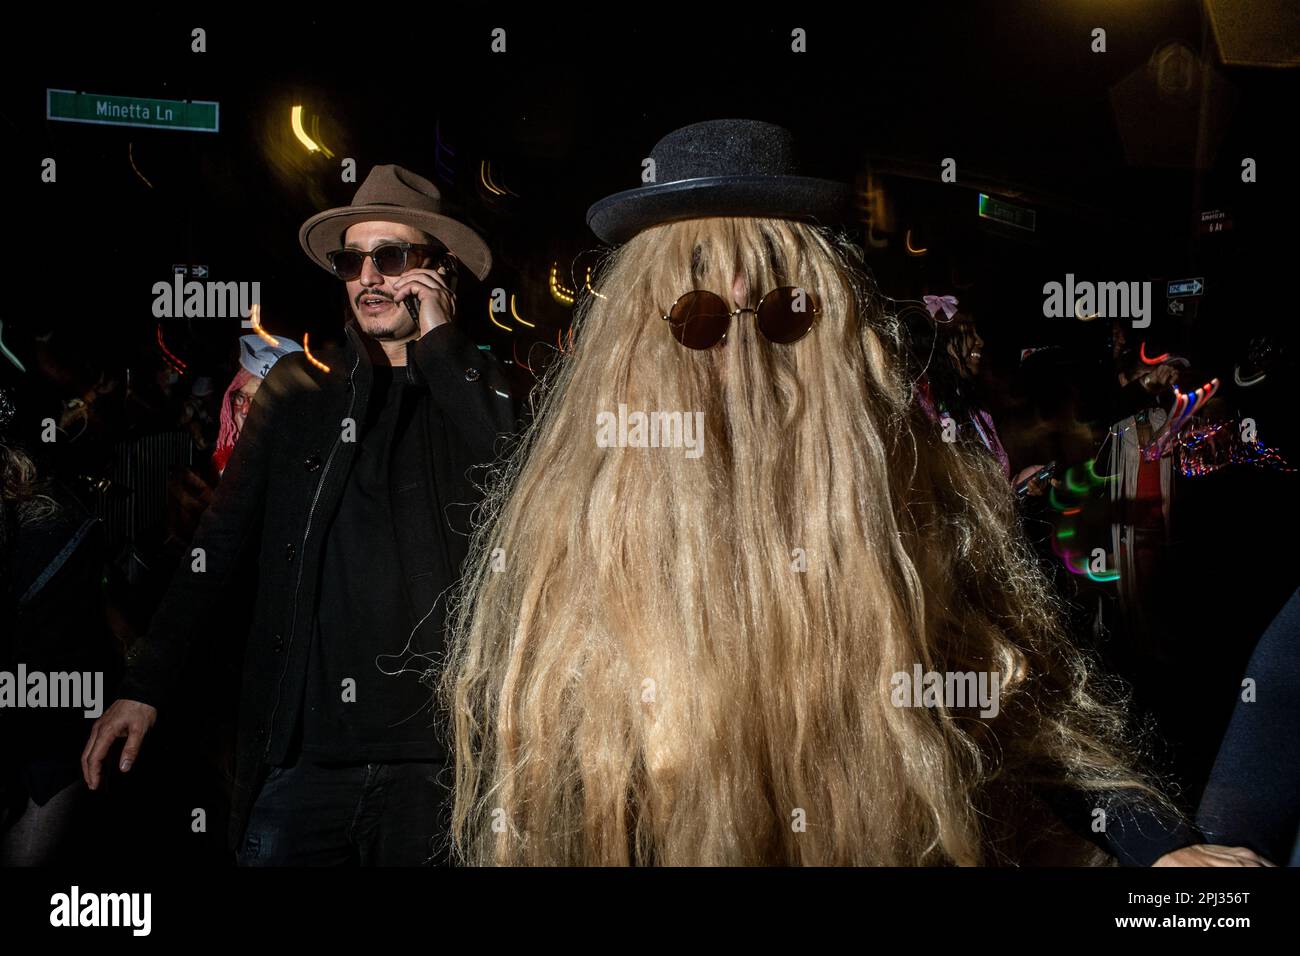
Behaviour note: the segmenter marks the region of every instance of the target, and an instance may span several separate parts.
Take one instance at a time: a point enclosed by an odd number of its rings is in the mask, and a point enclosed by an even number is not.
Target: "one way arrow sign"
[[[1194,296],[1199,296],[1204,291],[1204,278],[1190,278],[1182,280],[1170,281],[1167,288],[1167,298]]]

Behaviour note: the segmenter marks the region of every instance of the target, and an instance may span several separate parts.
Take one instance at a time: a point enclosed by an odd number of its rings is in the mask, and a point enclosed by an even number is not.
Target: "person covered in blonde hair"
[[[1097,852],[1053,825],[1052,794],[1067,794],[1086,823],[1101,812],[1120,858],[1144,864],[1195,841],[1125,748],[1125,717],[1063,635],[1055,601],[1017,530],[1013,493],[994,460],[945,444],[913,402],[896,326],[843,246],[810,220],[832,221],[850,197],[844,185],[793,175],[790,133],[767,123],[714,120],[670,133],[652,152],[660,183],[596,203],[587,219],[602,240],[619,243],[577,315],[576,347],[548,374],[534,424],[504,469],[475,538],[441,691],[455,728],[456,776],[453,840],[463,863],[552,865],[999,864]]]

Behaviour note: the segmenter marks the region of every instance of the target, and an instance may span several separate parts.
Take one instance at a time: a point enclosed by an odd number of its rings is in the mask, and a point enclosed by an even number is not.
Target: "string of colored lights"
[[[1255,467],[1290,473],[1300,470],[1290,465],[1277,449],[1265,445],[1259,439],[1247,443],[1242,437],[1239,423],[1228,420],[1194,426],[1179,437],[1174,456],[1180,473],[1186,477],[1200,477],[1214,473],[1230,465],[1247,464]]]
[[[1215,378],[1191,393],[1184,393],[1174,386],[1175,402],[1164,426],[1142,453],[1145,461],[1156,461],[1168,451],[1182,429],[1192,416],[1212,398],[1219,388],[1219,379]]]

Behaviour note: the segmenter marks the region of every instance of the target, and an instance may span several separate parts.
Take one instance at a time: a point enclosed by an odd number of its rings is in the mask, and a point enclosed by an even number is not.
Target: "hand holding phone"
[[[1036,481],[1045,480],[1051,477],[1055,470],[1057,462],[1053,460],[1038,471],[1021,482],[1014,488],[1016,496],[1022,497],[1027,494],[1032,483]]]
[[[458,275],[455,258],[448,254],[443,254],[431,267],[439,274],[454,297],[456,291]],[[419,324],[420,302],[418,295],[413,291],[403,301],[412,319]]]

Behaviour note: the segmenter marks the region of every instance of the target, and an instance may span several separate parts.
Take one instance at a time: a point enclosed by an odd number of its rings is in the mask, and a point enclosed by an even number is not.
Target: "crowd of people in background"
[[[239,338],[237,355],[195,374],[158,350],[130,368],[98,365],[95,355],[77,349],[74,338],[53,332],[33,341],[34,368],[5,367],[2,382],[3,554],[4,669],[21,660],[30,671],[102,671],[110,700],[127,651],[142,635],[215,490],[258,387],[276,360],[301,346],[282,336],[273,344],[252,333]],[[17,743],[0,767],[0,865],[43,865],[91,852],[97,838],[78,760],[89,722],[79,712],[15,711],[7,739]],[[180,789],[197,782],[220,814],[231,776],[241,621],[212,622],[221,639],[209,643],[217,652],[187,668],[202,703],[180,714],[173,727],[184,768],[173,780]],[[123,792],[112,810],[146,827],[153,814]],[[218,392],[213,380],[230,383]]]
[[[1023,526],[1068,608],[1076,635],[1134,687],[1137,700],[1171,745],[1163,757],[1190,811],[1211,779],[1218,813],[1240,795],[1239,775],[1251,767],[1266,775],[1256,788],[1277,797],[1268,835],[1254,847],[1284,864],[1294,851],[1294,760],[1251,762],[1266,745],[1285,748],[1258,711],[1230,713],[1248,656],[1256,651],[1251,669],[1295,666],[1296,600],[1272,628],[1267,647],[1253,643],[1287,596],[1286,571],[1246,551],[1228,552],[1230,534],[1213,522],[1231,511],[1246,515],[1243,491],[1262,486],[1261,499],[1294,486],[1286,454],[1291,437],[1276,413],[1277,390],[1293,365],[1283,347],[1255,341],[1249,354],[1212,359],[1166,349],[1156,361],[1124,323],[1096,323],[1091,342],[1026,343],[1018,352],[999,342],[1004,361],[990,370],[982,331],[1001,319],[990,298],[929,286],[917,300],[896,303],[913,342],[916,400],[935,424],[990,455],[1019,499]],[[126,651],[145,628],[217,485],[260,381],[278,358],[300,347],[283,337],[274,347],[253,334],[241,336],[224,364],[184,369],[160,351],[141,355],[130,368],[102,366],[54,332],[32,343],[33,368],[5,368],[3,402],[3,521],[5,663],[22,658],[50,669],[103,670],[113,681]],[[0,863],[46,864],[94,851],[77,824],[85,793],[77,767],[86,721],[29,712],[0,770]],[[205,705],[172,721],[172,747],[219,808],[229,784],[240,636],[247,622],[214,620],[216,658],[192,662],[195,694]],[[1162,458],[1130,461],[1136,478],[1114,495],[1127,434],[1147,448],[1159,433],[1178,389],[1189,390],[1216,375],[1232,381],[1195,419],[1195,423],[1256,421],[1268,428],[1254,447],[1280,451],[1268,460],[1225,459],[1235,477],[1214,484],[1179,466],[1188,446],[1173,441]],[[1239,621],[1243,634],[1206,623],[1195,590],[1213,588]],[[118,806],[147,829],[148,802],[136,803],[125,781]],[[1200,674],[1217,673],[1215,703],[1187,696]],[[211,859],[221,859],[220,824],[212,824]],[[1219,636],[1213,645],[1194,635],[1198,620]],[[1211,763],[1231,718],[1230,750]],[[211,705],[228,702],[214,722]]]

